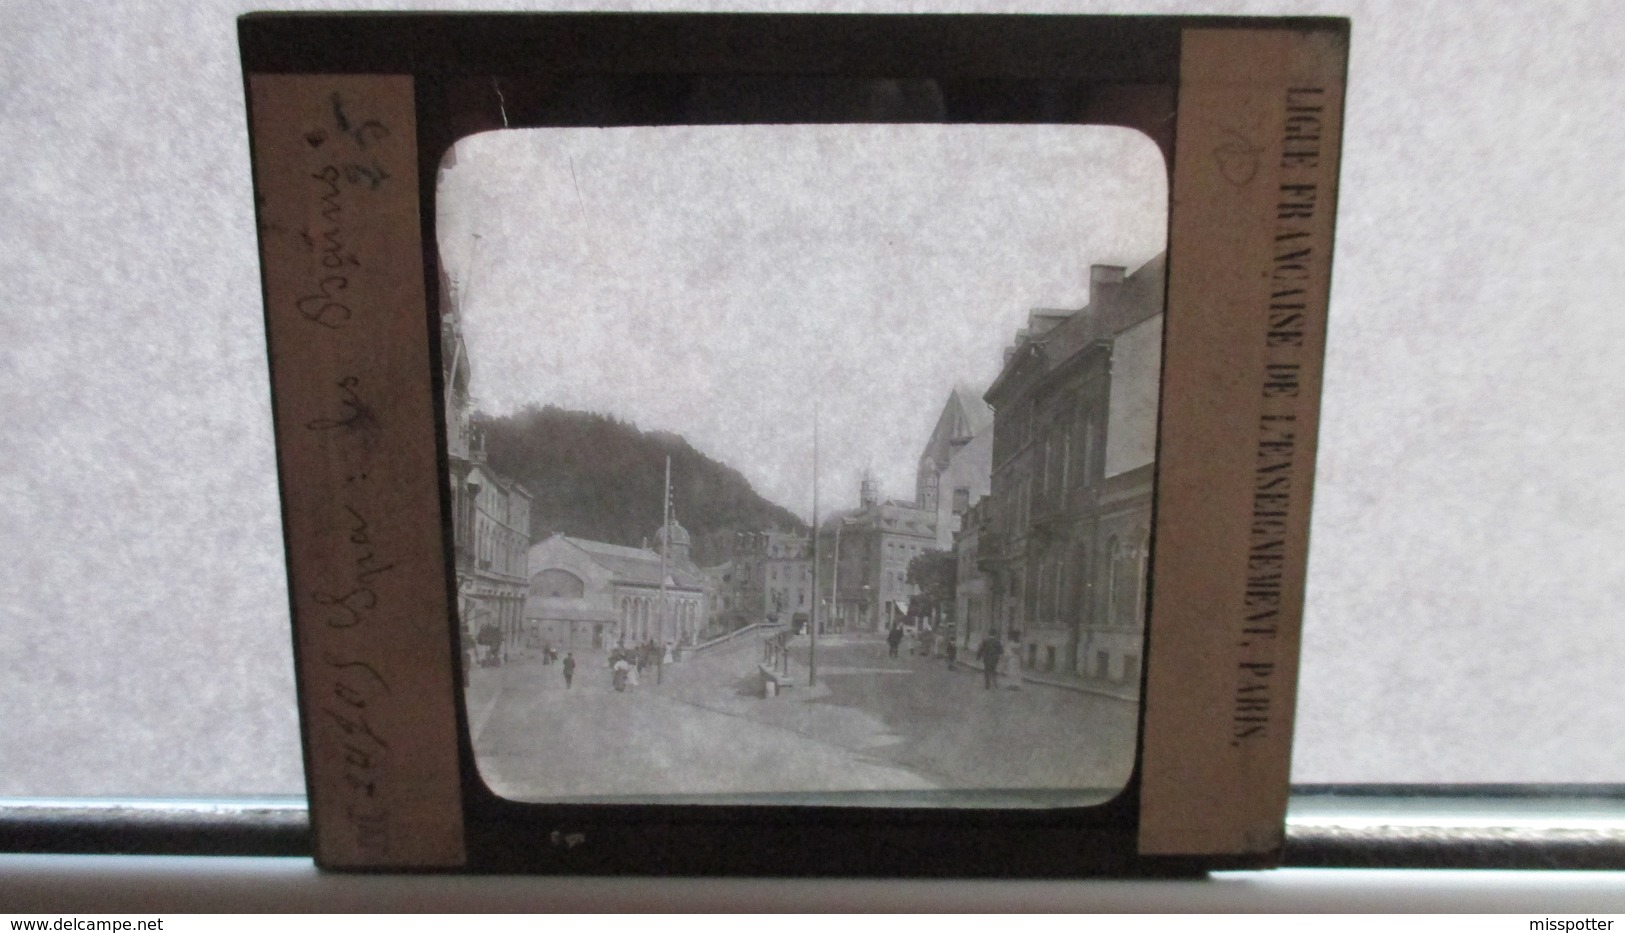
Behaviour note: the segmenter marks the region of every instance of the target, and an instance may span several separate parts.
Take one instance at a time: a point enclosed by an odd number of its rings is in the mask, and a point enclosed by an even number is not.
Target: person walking
[[[636,670],[634,666],[623,657],[615,657],[611,665],[612,673],[612,686],[618,692],[624,692],[627,687],[628,674]]]
[[[947,660],[947,666],[949,671],[956,671],[957,646],[951,637],[945,641],[945,653]]]
[[[562,662],[562,671],[567,690],[571,689],[576,663],[572,653],[567,652]]]
[[[1004,653],[1001,673],[1004,678],[1002,686],[1006,689],[1021,690],[1024,682],[1024,671],[1023,645],[1021,641],[1021,632],[1012,629],[1009,633],[1011,645]]]
[[[989,632],[983,639],[978,649],[977,658],[983,664],[984,680],[984,689],[992,689],[997,685],[998,669],[999,662],[1004,652],[1002,643],[995,633]]]
[[[899,625],[894,624],[890,630],[887,637],[887,641],[889,649],[889,657],[894,658],[898,657],[899,648],[903,640],[904,636],[903,628]]]

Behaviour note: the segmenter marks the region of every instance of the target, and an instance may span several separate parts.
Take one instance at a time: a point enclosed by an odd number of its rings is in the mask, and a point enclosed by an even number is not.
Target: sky
[[[816,410],[821,513],[856,504],[860,477],[870,468],[887,498],[913,499],[918,457],[955,383],[986,389],[1030,309],[1083,307],[1091,263],[1138,267],[1162,250],[1166,240],[1167,178],[1159,150],[1141,133],[1116,127],[912,125],[634,127],[502,130],[463,139],[443,167],[436,195],[440,250],[465,322],[476,409],[499,416],[536,403],[612,414],[645,429],[677,432],[699,450],[739,470],[763,496],[805,517],[812,513],[814,424]]]

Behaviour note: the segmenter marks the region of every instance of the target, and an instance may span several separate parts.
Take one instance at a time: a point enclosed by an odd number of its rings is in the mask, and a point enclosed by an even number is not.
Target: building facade
[[[473,422],[468,388],[472,373],[458,315],[451,312],[442,317],[442,349],[445,415],[460,633],[466,650],[471,650],[482,630],[494,625],[501,633],[504,656],[521,645],[526,591],[526,551],[530,545],[532,493],[491,469],[486,461],[483,439]]]
[[[813,600],[810,536],[773,527],[763,532],[741,532],[735,538],[733,556],[727,563],[705,570],[716,595],[712,603],[714,617],[728,617],[728,627],[757,622],[788,622],[798,613],[809,614]]]
[[[1093,266],[1088,306],[1073,312],[1037,309],[1006,354],[1004,368],[985,396],[995,411],[992,490],[975,538],[977,567],[984,573],[992,626],[1017,648],[1028,667],[1119,683],[1138,679],[1143,643],[1162,322],[1164,263],[1160,256],[1126,277],[1123,267]]]
[[[979,393],[963,384],[952,391],[922,452],[918,468],[915,500],[918,507],[936,514],[936,549],[947,551],[953,548],[955,534],[961,529],[961,516],[991,491],[993,411]]]
[[[835,513],[820,525],[818,549],[819,571],[818,616],[827,631],[880,631],[907,612],[909,601],[918,590],[906,581],[909,563],[920,554],[937,548],[936,511],[919,508],[915,503],[880,499],[876,482],[867,475],[860,486],[860,507]]]
[[[740,534],[736,540],[735,564],[741,574],[743,607],[759,620],[786,621],[795,613],[808,613],[813,599],[810,536],[774,529],[763,532]]]
[[[992,630],[992,615],[988,591],[987,578],[979,566],[979,533],[986,521],[990,499],[984,498],[971,506],[960,518],[960,527],[955,535],[953,551],[956,563],[954,620],[956,625],[956,636],[962,645],[973,646]]]
[[[655,549],[626,547],[556,534],[530,548],[528,556],[528,591],[523,615],[533,638],[556,647],[602,649],[645,642],[695,644],[709,617],[706,577],[688,559],[689,535],[679,524],[671,524],[671,547],[666,549],[665,534],[657,532]]]
[[[707,625],[701,634],[712,636],[724,634],[741,626],[746,621],[743,613],[736,612],[735,601],[739,595],[734,582],[737,569],[734,561],[730,560],[721,564],[701,569],[705,579],[706,591]]]

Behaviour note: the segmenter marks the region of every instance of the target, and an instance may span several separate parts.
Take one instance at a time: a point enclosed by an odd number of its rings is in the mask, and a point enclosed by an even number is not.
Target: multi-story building
[[[529,583],[524,615],[537,637],[555,647],[603,648],[647,642],[693,644],[708,620],[706,576],[689,562],[689,533],[673,521],[668,549],[664,530],[656,532],[656,549],[626,547],[556,534],[530,548],[528,558]]]
[[[735,582],[738,569],[734,561],[730,560],[722,564],[701,569],[706,582],[707,632],[712,635],[723,634],[749,622],[743,612],[736,611],[735,603],[739,592]]]
[[[1124,267],[1093,266],[1088,306],[1076,311],[1035,310],[1006,355],[1004,368],[985,396],[995,410],[992,491],[976,540],[978,566],[987,574],[992,623],[1018,648],[1029,667],[1121,682],[1138,678],[1143,642],[1162,321],[1164,262],[1160,256],[1126,277]]]
[[[978,564],[980,532],[987,520],[990,499],[984,498],[973,504],[960,518],[960,527],[955,535],[953,551],[956,563],[954,620],[957,628],[956,635],[961,644],[968,646],[976,645],[992,628],[991,621],[992,617],[986,576]]]
[[[482,629],[493,625],[501,632],[504,655],[521,645],[526,582],[526,551],[530,544],[532,494],[520,485],[495,472],[486,462],[483,438],[472,422],[469,391],[471,368],[457,313],[442,316],[442,350],[449,477],[451,489],[458,611],[465,648],[471,648]]]
[[[877,482],[866,474],[861,486],[859,508],[837,512],[818,527],[819,591],[816,597],[818,617],[827,630],[880,630],[908,611],[908,603],[918,589],[907,582],[909,562],[921,554],[936,548],[936,511],[918,508],[915,503],[880,499]]]
[[[918,507],[936,514],[936,548],[945,551],[952,549],[955,535],[961,528],[961,516],[976,502],[989,493],[991,484],[993,411],[979,393],[961,384],[952,391],[924,448],[919,462],[915,500]]]
[[[774,528],[761,532],[741,533],[736,537],[734,555],[724,582],[731,588],[730,598],[735,610],[751,621],[788,621],[797,613],[808,613],[812,604],[812,568],[809,536]]]

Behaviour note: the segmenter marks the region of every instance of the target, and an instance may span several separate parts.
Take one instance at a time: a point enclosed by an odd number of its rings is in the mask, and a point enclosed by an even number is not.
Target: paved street
[[[662,685],[650,668],[636,692],[615,693],[603,653],[579,653],[574,688],[566,692],[560,666],[526,660],[481,673],[469,695],[470,715],[479,770],[495,792],[519,800],[646,795],[731,795],[915,791],[914,802],[937,804],[1087,803],[1107,796],[1125,782],[1132,760],[1137,708],[1130,702],[1032,683],[1020,690],[984,690],[980,671],[949,672],[941,659],[888,656],[884,641],[853,637],[821,640],[818,651],[819,687],[806,686],[807,639],[791,647],[797,685],[775,698],[763,699],[757,667],[761,645],[755,637],[667,667]],[[1068,791],[1064,798],[1032,795],[1039,790]],[[1020,799],[990,792],[1023,790]]]

